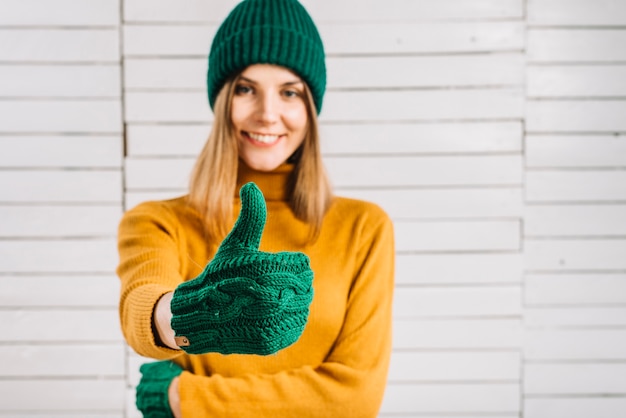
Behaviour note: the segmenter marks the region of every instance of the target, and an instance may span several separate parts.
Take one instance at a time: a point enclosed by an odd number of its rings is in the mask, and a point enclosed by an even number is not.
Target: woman
[[[394,253],[392,224],[387,215],[374,204],[332,196],[322,165],[316,117],[321,109],[326,80],[323,45],[315,26],[305,9],[295,0],[246,0],[239,4],[220,26],[210,50],[207,83],[209,100],[215,116],[211,134],[196,163],[187,197],[141,204],[124,214],[119,230],[119,275],[121,282],[120,316],[125,339],[138,354],[160,360],[142,366],[142,378],[137,390],[137,407],[148,417],[376,417],[382,401],[391,350],[391,313]],[[245,326],[274,324],[271,334],[242,332],[241,312],[252,308],[257,316]],[[250,302],[249,293],[255,291],[272,299]],[[220,287],[231,292],[227,295],[210,293]],[[250,269],[249,260],[261,263]],[[284,286],[272,294],[271,286]],[[243,305],[234,310],[235,299]],[[247,268],[245,279],[239,272]]]

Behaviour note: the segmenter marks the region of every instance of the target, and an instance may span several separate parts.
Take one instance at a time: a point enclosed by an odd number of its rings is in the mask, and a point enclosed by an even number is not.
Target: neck
[[[241,160],[239,159],[237,181],[237,187],[236,192],[238,197],[239,190],[243,185],[249,182],[254,182],[262,192],[267,201],[288,200],[288,181],[294,169],[294,165],[286,163],[281,165],[273,171],[266,172],[255,170],[249,167]]]

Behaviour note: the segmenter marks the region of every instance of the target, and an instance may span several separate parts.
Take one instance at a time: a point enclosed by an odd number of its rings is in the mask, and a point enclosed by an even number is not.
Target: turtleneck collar
[[[286,163],[282,164],[274,170],[269,172],[257,171],[247,166],[243,161],[239,160],[238,169],[236,195],[238,198],[240,188],[245,184],[249,182],[254,182],[262,192],[267,201],[284,201],[288,200],[287,184],[290,176],[294,169],[294,165]]]

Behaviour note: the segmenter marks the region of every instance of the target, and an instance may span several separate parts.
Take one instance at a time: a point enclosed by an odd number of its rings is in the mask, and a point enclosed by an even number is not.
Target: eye
[[[252,93],[253,91],[253,89],[249,86],[240,84],[235,86],[235,94],[239,95],[243,95]]]
[[[287,89],[283,91],[283,96],[284,96],[288,98],[296,98],[301,96],[301,92],[295,89]]]

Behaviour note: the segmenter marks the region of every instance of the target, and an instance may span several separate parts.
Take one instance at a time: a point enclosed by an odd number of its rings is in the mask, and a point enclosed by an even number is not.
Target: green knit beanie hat
[[[311,91],[318,115],[321,110],[326,84],[325,54],[322,41],[313,20],[302,5],[296,0],[245,0],[232,10],[219,28],[213,40],[209,56],[207,83],[209,102],[212,109],[218,94],[228,78],[244,69],[250,65],[263,63],[283,66],[295,72],[305,81]]]

